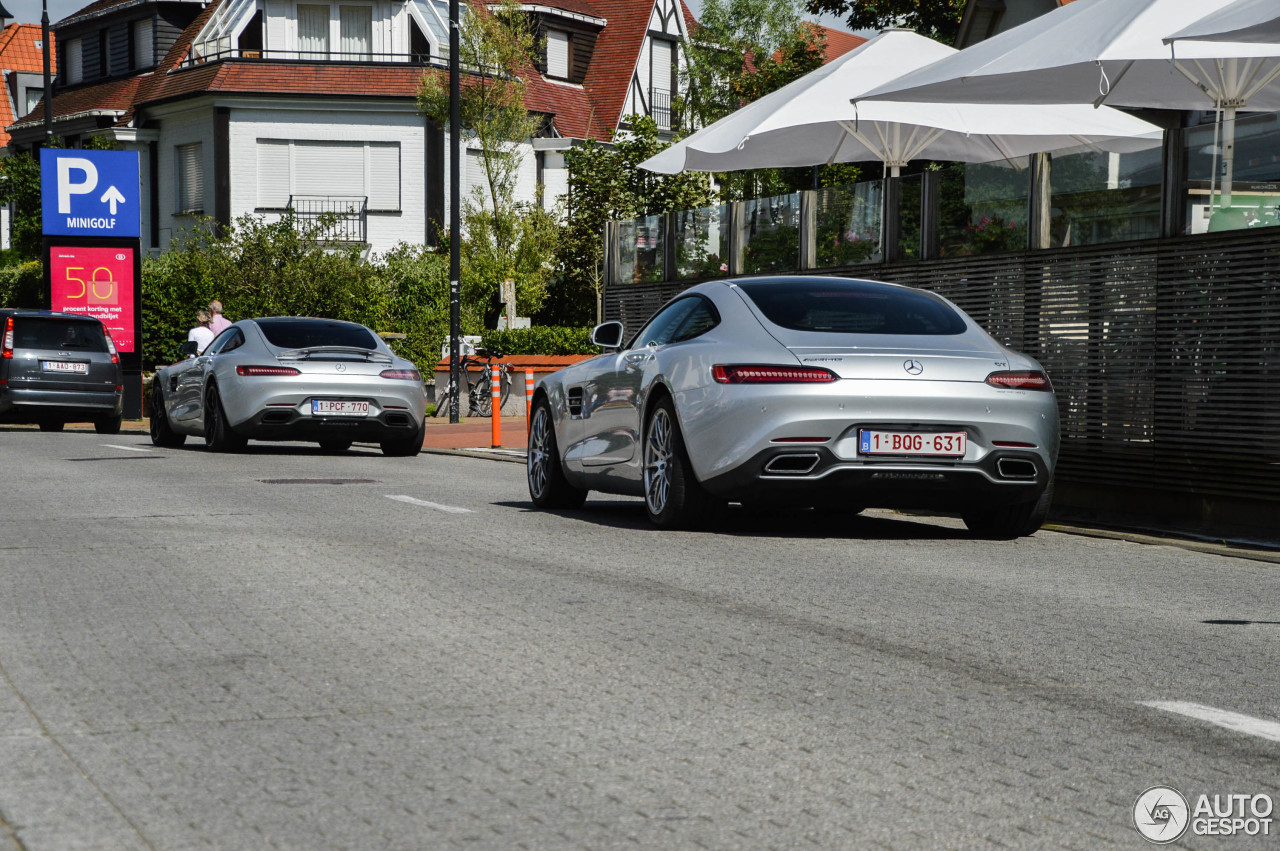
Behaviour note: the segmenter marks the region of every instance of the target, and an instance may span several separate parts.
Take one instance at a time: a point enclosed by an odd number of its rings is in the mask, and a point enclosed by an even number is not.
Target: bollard
[[[527,432],[531,429],[531,417],[532,399],[535,383],[534,378],[534,374],[532,370],[525,370],[525,377],[526,418]]]
[[[492,401],[491,405],[492,439],[492,449],[501,448],[501,369],[494,368],[491,373],[491,387]]]

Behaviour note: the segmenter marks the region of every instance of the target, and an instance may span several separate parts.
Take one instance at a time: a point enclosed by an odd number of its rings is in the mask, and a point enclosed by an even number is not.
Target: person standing
[[[190,330],[187,339],[198,343],[198,353],[203,353],[216,336],[210,327],[212,317],[207,310],[199,309],[196,314],[197,325]]]
[[[223,316],[223,308],[221,302],[215,299],[209,303],[209,312],[212,318],[209,327],[215,337],[232,324],[232,323]]]

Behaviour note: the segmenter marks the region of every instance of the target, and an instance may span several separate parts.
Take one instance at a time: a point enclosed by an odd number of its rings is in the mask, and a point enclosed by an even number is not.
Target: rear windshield
[[[295,318],[270,318],[257,320],[257,324],[272,345],[285,349],[297,349],[321,346],[336,346],[351,347],[374,350],[378,348],[377,340],[368,329],[360,325],[334,320]]]
[[[967,330],[963,318],[950,306],[930,293],[862,281],[777,281],[743,282],[738,285],[757,306],[770,322],[788,329],[811,332],[898,335],[957,335]]]
[[[30,348],[35,349],[53,349],[86,352],[109,352],[102,326],[98,321],[45,317],[32,317],[14,316],[14,349]]]

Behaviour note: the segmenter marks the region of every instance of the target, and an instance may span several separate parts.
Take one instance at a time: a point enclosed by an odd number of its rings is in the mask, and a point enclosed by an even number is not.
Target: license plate
[[[53,361],[42,361],[42,367],[44,371],[51,372],[78,374],[88,374],[88,364],[77,362]]]
[[[364,416],[369,416],[369,402],[362,401],[312,400],[312,415]]]
[[[911,432],[868,430],[860,430],[859,453],[865,455],[900,455],[923,456],[960,457],[965,456],[967,445],[967,436],[965,432]]]

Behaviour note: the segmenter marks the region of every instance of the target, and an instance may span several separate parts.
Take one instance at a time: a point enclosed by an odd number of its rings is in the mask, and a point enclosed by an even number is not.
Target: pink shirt
[[[215,337],[233,324],[219,313],[214,315],[209,327]]]

